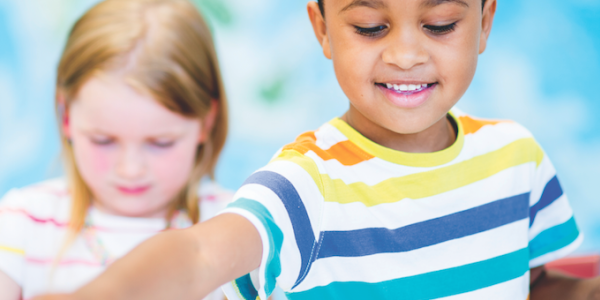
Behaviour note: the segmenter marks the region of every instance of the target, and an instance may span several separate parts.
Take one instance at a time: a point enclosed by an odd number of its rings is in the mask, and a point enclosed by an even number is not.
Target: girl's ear
[[[69,114],[68,109],[64,95],[61,91],[56,93],[56,98],[58,109],[58,116],[60,119],[61,128],[62,132],[66,139],[70,139],[71,137]]]
[[[211,100],[211,105],[210,109],[201,122],[202,125],[198,142],[201,144],[205,142],[206,140],[210,138],[210,135],[215,125],[216,120],[219,110],[219,105],[218,100]]]

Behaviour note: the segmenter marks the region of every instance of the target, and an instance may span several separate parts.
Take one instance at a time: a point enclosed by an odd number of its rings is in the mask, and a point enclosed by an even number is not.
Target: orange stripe
[[[322,149],[316,145],[316,138],[313,132],[307,132],[298,137],[295,142],[284,147],[283,150],[295,150],[303,154],[307,153],[309,151],[315,152],[319,157],[325,161],[335,159],[345,166],[350,166],[358,164],[358,163],[372,159],[374,156],[366,152],[350,141],[348,140],[340,142],[334,145],[327,150]]]
[[[458,118],[463,127],[463,130],[465,135],[475,133],[483,127],[487,125],[495,125],[499,123],[506,122],[508,121],[489,120],[479,119],[474,119],[468,116],[462,116]]]

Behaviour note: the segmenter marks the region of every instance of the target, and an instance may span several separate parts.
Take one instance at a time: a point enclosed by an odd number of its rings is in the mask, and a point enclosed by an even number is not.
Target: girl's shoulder
[[[23,188],[13,189],[8,192],[0,201],[0,214],[23,214],[27,215],[33,220],[45,220],[51,217],[55,222],[68,221],[68,214],[70,206],[70,196],[67,185],[66,180],[62,178],[58,178],[37,183]]]
[[[224,188],[214,181],[210,180],[202,180],[198,193],[200,200],[201,221],[204,221],[216,215],[222,210],[232,201],[234,193],[230,190]]]

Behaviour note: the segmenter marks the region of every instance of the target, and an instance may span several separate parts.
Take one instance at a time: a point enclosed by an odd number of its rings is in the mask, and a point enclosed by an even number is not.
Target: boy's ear
[[[307,8],[308,14],[316,37],[318,41],[322,46],[324,55],[329,59],[331,59],[331,52],[329,38],[327,34],[327,29],[324,17],[320,10],[319,6],[316,2],[312,1],[308,3]]]
[[[201,122],[202,127],[201,128],[200,135],[198,141],[200,145],[210,138],[210,135],[215,125],[216,120],[219,110],[219,102],[216,100],[212,100],[210,109]]]
[[[482,54],[485,50],[487,46],[487,42],[491,31],[496,11],[497,1],[495,0],[487,0],[485,6],[483,9],[482,20],[482,29],[480,39],[479,54]]]

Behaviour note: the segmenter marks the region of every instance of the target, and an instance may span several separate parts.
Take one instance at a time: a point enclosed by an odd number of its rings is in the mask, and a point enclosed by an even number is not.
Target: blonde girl
[[[227,131],[227,112],[226,97],[210,31],[195,7],[188,0],[106,0],[93,7],[73,27],[58,68],[56,100],[67,178],[53,180],[9,192],[0,203],[0,300],[29,299],[42,293],[74,290],[93,279],[115,260],[124,255],[144,240],[166,229],[184,228],[214,215],[227,204],[231,195],[212,181],[217,161],[225,142]],[[220,291],[210,294],[209,299],[223,299]]]

